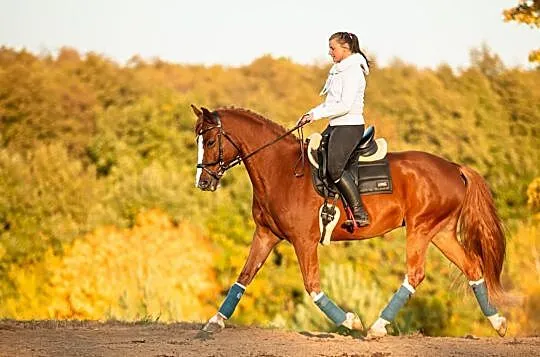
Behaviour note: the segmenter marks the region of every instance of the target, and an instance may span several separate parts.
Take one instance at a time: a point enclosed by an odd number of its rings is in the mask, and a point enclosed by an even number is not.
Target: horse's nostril
[[[203,189],[208,187],[209,186],[209,182],[206,180],[201,180],[199,183],[199,187]]]

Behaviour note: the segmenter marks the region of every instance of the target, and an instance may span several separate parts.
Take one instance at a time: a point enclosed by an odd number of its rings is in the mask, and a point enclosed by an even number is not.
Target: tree
[[[513,21],[526,24],[534,28],[540,28],[540,0],[520,0],[517,6],[503,11],[504,19],[506,22]],[[532,62],[540,63],[540,48],[532,51],[529,55],[529,61]]]
[[[470,52],[471,67],[475,68],[479,70],[489,79],[494,79],[498,75],[502,73],[505,69],[503,62],[497,54],[493,53],[487,44],[483,43],[481,47],[476,49],[471,49]]]
[[[127,229],[112,227],[101,227],[63,246],[62,254],[54,254],[51,249],[46,253],[42,262],[34,262],[22,265],[11,265],[8,274],[17,289],[18,295],[2,300],[0,307],[0,316],[21,319],[89,319],[98,320],[115,319],[127,321],[154,319],[166,322],[202,320],[214,312],[215,296],[220,292],[212,265],[216,257],[210,240],[186,221],[174,222],[162,211],[154,209],[138,214],[134,227]]]

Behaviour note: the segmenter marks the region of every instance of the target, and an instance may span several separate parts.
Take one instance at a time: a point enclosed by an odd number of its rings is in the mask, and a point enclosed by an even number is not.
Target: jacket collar
[[[330,74],[335,74],[343,71],[354,65],[360,65],[365,75],[369,74],[369,68],[365,59],[360,53],[354,53],[349,56],[338,63],[334,64],[330,70]]]

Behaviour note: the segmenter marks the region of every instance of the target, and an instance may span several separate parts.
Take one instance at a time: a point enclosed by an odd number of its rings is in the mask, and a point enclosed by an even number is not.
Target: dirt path
[[[184,323],[166,325],[162,324],[140,324],[77,322],[26,322],[0,321],[0,356],[149,356],[153,357],[184,356],[320,356],[353,357],[368,356],[372,357],[401,356],[411,357],[416,356],[540,356],[540,337],[514,338],[456,338],[440,337],[434,338],[417,336],[409,337],[388,337],[374,341],[366,341],[356,338],[327,333],[291,332],[250,327],[228,327],[221,333],[210,335],[199,331],[201,325]]]

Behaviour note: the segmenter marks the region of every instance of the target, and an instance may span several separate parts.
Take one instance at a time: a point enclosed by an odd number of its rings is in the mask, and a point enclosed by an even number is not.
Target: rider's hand
[[[314,117],[312,113],[305,113],[297,122],[297,126],[301,126],[305,125],[314,121]]]

